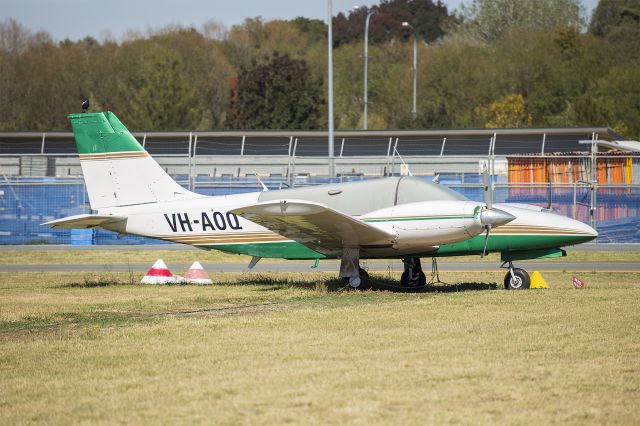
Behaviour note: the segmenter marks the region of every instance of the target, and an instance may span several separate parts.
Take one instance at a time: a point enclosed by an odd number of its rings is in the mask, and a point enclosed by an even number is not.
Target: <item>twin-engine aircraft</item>
[[[597,232],[586,224],[531,205],[479,203],[441,185],[413,177],[398,177],[223,196],[205,196],[188,191],[173,180],[143,148],[112,112],[69,114],[91,205],[96,214],[84,214],[51,221],[43,224],[61,228],[101,228],[123,234],[130,234],[187,244],[202,248],[253,256],[251,268],[262,258],[317,259],[341,258],[339,277],[353,289],[367,289],[370,285],[368,275],[359,265],[360,259],[399,258],[405,263],[400,285],[410,287],[425,286],[426,277],[421,267],[420,257],[456,256],[500,252],[504,267],[509,267],[504,282],[507,289],[529,288],[530,280],[527,271],[513,266],[513,261],[566,256],[561,247],[590,241],[597,237]]]

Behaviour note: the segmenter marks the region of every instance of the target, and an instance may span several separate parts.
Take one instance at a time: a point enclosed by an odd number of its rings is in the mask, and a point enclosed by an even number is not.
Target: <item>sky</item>
[[[173,24],[178,24],[200,28],[202,24],[210,20],[214,20],[228,27],[242,22],[246,18],[261,16],[266,20],[277,19],[291,19],[299,16],[327,20],[327,0],[174,0],[108,0],[104,1],[86,0],[0,0],[0,21],[11,17],[33,31],[44,30],[48,32],[58,41],[67,38],[77,40],[89,35],[100,40],[109,34],[118,41],[129,29],[144,32],[148,29],[156,29]],[[370,5],[377,4],[377,0],[333,0],[334,16],[339,12],[346,12],[357,5]],[[455,10],[463,0],[443,0],[450,10]],[[582,0],[588,13],[596,6],[598,0]]]

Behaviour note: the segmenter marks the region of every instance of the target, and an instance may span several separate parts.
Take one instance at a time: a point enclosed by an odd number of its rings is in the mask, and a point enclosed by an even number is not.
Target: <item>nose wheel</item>
[[[515,290],[528,289],[530,286],[530,277],[526,270],[519,268],[514,268],[513,263],[508,261],[508,271],[504,278],[504,283],[505,289],[510,290]],[[503,263],[503,268],[505,267]]]

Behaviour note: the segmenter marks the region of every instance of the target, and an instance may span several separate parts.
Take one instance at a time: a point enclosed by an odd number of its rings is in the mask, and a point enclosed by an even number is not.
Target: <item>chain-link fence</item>
[[[0,184],[0,244],[135,244],[158,243],[158,241],[135,236],[120,236],[116,233],[100,230],[73,230],[51,229],[40,224],[61,217],[90,212],[85,186],[82,178],[12,178],[6,178]],[[522,203],[550,207],[561,214],[595,225],[600,235],[597,241],[601,243],[622,242],[640,243],[640,185],[600,185],[593,189],[589,183],[559,184],[516,184],[502,183],[497,175],[492,179],[494,203]],[[238,178],[197,178],[195,187],[197,192],[207,195],[226,195],[236,193],[259,191],[263,189],[256,176]],[[441,184],[448,186],[473,200],[481,202],[485,198],[481,175],[477,171],[475,175],[458,173],[442,174],[438,176]],[[294,179],[295,186],[314,185],[339,181],[344,182],[365,179],[361,176],[350,176],[334,179],[301,176]],[[287,177],[261,179],[263,184],[271,190],[287,188],[290,182]],[[188,182],[181,179],[182,186],[187,186]],[[432,181],[433,176],[422,177]]]

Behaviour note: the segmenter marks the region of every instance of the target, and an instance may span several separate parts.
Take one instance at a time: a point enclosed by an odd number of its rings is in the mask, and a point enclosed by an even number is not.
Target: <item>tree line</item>
[[[369,53],[369,129],[582,126],[609,126],[629,137],[640,137],[640,6],[636,0],[601,0],[589,20],[579,0],[471,0],[453,14],[438,0],[385,0],[377,4],[334,17],[334,101],[336,129],[357,129],[363,125],[363,39],[365,16],[372,11]],[[327,121],[326,92],[326,26],[323,21],[304,18],[268,21],[255,17],[229,29],[211,20],[200,28],[169,27],[142,34],[130,33],[121,40],[87,38],[55,42],[47,32],[34,32],[11,19],[0,22],[0,131],[36,131],[69,130],[66,114],[79,111],[82,98],[89,98],[93,110],[113,109],[132,130],[272,129],[323,129]],[[417,119],[411,117],[411,66],[413,33],[401,24],[408,21],[418,37]]]

